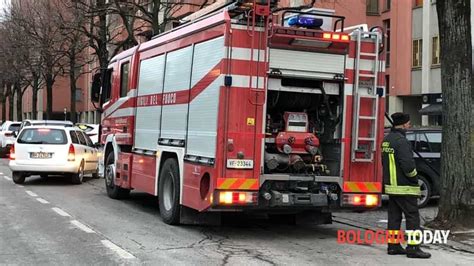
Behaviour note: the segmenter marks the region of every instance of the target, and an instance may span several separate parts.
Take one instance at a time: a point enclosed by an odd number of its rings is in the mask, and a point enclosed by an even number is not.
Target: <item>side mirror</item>
[[[101,73],[99,72],[94,75],[93,78],[91,90],[91,101],[94,102],[99,102],[100,100],[101,79]]]
[[[20,132],[17,131],[13,131],[12,134],[16,139],[18,137],[18,133]]]
[[[93,144],[93,147],[99,149],[102,147],[101,143],[99,142],[97,142]]]

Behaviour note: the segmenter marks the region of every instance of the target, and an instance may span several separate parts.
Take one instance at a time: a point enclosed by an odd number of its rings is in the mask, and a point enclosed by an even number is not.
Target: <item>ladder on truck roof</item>
[[[379,97],[377,91],[379,68],[380,68],[379,55],[379,48],[382,39],[379,32],[362,32],[359,30],[355,30],[352,35],[356,40],[356,52],[354,66],[353,110],[352,141],[351,158],[353,162],[373,162],[377,144],[377,134]],[[375,40],[375,44],[372,51],[368,52],[362,52],[362,41],[367,38]],[[361,56],[369,60],[364,60],[364,64],[370,60],[371,71],[365,71],[361,70]],[[360,111],[362,105],[367,106],[363,112]],[[362,122],[366,127],[360,127]]]

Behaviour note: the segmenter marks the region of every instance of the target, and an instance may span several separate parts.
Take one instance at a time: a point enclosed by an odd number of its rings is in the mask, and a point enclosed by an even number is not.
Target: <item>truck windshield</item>
[[[34,128],[32,129],[24,129],[18,138],[17,142],[24,144],[67,144],[67,138],[64,130],[59,129],[41,128]]]

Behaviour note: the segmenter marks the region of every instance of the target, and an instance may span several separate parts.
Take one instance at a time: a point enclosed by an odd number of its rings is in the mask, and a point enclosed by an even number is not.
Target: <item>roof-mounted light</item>
[[[295,16],[288,19],[288,24],[289,26],[300,27],[310,28],[310,29],[314,28],[318,28],[322,26],[323,24],[323,20],[319,18],[307,16]]]

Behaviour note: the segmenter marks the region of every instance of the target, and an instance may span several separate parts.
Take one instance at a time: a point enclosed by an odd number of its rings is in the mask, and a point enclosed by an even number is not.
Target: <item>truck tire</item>
[[[115,176],[114,158],[114,154],[112,151],[107,157],[106,163],[105,166],[105,182],[107,194],[110,198],[115,199],[121,199],[125,198],[129,195],[130,191],[130,189],[126,189],[116,186],[114,182]]]
[[[82,161],[80,165],[77,173],[71,174],[71,179],[72,183],[77,184],[82,184],[84,176],[84,161]]]
[[[418,176],[418,182],[420,186],[421,194],[420,198],[418,200],[418,207],[421,208],[425,207],[428,203],[431,197],[432,193],[432,188],[431,184],[428,180],[428,179],[423,176],[419,175]]]
[[[12,179],[15,184],[23,184],[25,180],[25,175],[20,172],[13,172],[12,175]]]
[[[159,176],[159,182],[158,187],[159,193],[158,197],[160,214],[162,219],[166,224],[175,225],[179,224],[180,220],[180,191],[180,187],[179,166],[177,161],[173,158],[168,158],[164,163]]]

